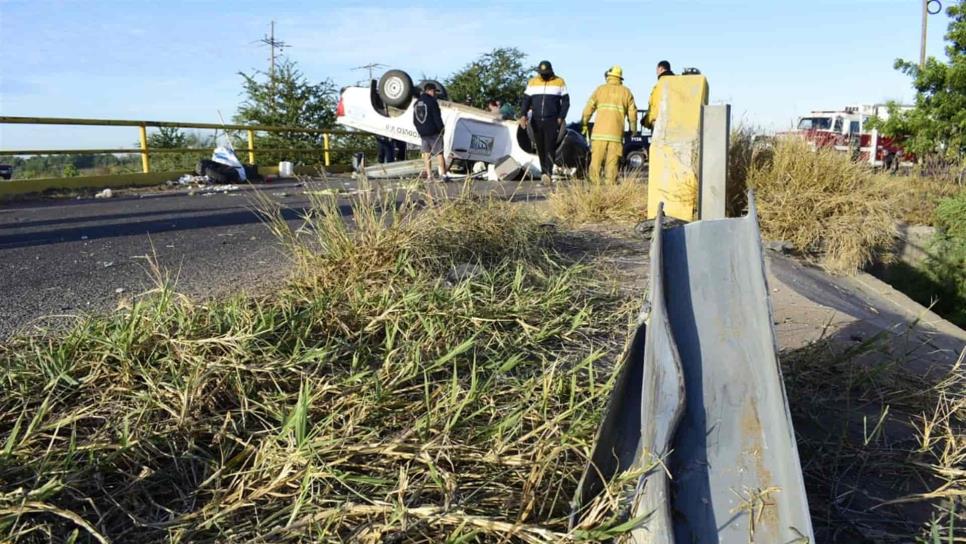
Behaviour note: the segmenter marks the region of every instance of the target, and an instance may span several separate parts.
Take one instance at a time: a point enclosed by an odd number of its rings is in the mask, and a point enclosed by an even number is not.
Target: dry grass
[[[158,271],[158,288],[113,314],[85,319],[68,333],[13,339],[0,347],[0,540],[90,542],[555,542],[594,540],[627,530],[608,520],[605,507],[591,527],[568,532],[569,502],[592,439],[610,381],[598,362],[618,346],[628,318],[617,298],[584,267],[568,265],[552,250],[550,237],[527,208],[468,197],[442,202],[363,192],[347,222],[333,197],[317,196],[303,228],[293,231],[268,208],[268,223],[289,249],[297,269],[290,283],[276,295],[197,304],[177,294],[165,276]],[[453,266],[464,262],[480,266],[476,275],[455,280],[444,277]]]
[[[910,225],[934,225],[936,220],[935,212],[940,201],[953,196],[959,192],[963,187],[954,181],[916,175],[904,175],[892,176],[885,174],[881,174],[876,177],[886,189],[895,193],[899,201],[899,220]]]
[[[861,165],[851,162],[845,154],[825,149],[812,152],[804,142],[794,139],[784,139],[776,142],[769,158],[749,171],[747,185],[755,190],[763,237],[767,239],[790,242],[800,254],[835,272],[850,273],[871,262],[877,255],[891,247],[896,233],[896,219],[900,214],[899,196],[881,183],[871,171]]]
[[[949,354],[948,360],[927,372],[907,348],[909,344],[887,332],[846,348],[842,343],[828,339],[791,353],[783,353],[781,358],[816,535],[819,542],[845,543],[920,542],[936,544],[966,543],[966,370],[963,355]],[[901,334],[914,335],[912,329]]]
[[[647,183],[638,177],[621,177],[616,184],[597,184],[584,181],[579,181],[558,185],[550,195],[548,201],[551,213],[557,218],[574,225],[605,222],[631,222],[643,220],[647,212]]]

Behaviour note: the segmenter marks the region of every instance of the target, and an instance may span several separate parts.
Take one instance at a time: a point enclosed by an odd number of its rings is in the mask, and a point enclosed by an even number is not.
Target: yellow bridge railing
[[[322,149],[324,166],[330,166],[330,154],[333,150],[330,146],[330,136],[361,134],[356,132],[298,127],[258,125],[129,120],[0,116],[0,124],[55,125],[94,126],[123,126],[138,127],[140,148],[92,149],[1,149],[0,155],[110,154],[140,154],[143,173],[150,173],[150,162],[149,158],[152,153],[178,153],[211,151],[213,147],[199,148],[149,148],[147,128],[175,128],[218,129],[228,131],[246,131],[248,147],[237,151],[247,152],[249,163],[255,164],[255,132],[321,134],[323,139]],[[259,148],[259,152],[311,152],[311,148]]]

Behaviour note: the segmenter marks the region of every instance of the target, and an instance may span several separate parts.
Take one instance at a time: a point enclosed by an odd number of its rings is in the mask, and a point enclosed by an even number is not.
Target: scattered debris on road
[[[166,184],[170,186],[177,185],[206,185],[211,183],[210,179],[204,175],[200,175],[184,174],[177,181],[169,180]]]
[[[108,199],[113,197],[113,193],[111,189],[107,188],[97,193],[96,193],[94,198],[99,199]]]

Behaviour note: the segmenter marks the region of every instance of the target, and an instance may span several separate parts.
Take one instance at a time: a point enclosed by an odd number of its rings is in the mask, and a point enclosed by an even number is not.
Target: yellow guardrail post
[[[143,173],[149,173],[149,166],[148,145],[146,129],[146,125],[142,124],[139,127],[141,156],[142,162],[142,169]]]
[[[247,129],[248,143],[248,156],[250,164],[255,164],[255,155],[254,151],[255,147],[254,130],[252,129]]]
[[[700,138],[702,107],[708,103],[708,83],[703,75],[682,75],[661,78],[656,87],[660,94],[659,113],[654,125],[649,152],[648,199],[647,212],[649,220],[655,218],[660,202],[664,202],[664,212],[667,216],[687,221],[694,221],[700,188],[698,184],[698,154]]]
[[[323,140],[324,162],[324,166],[329,167],[330,165],[330,158],[329,149],[330,151],[329,142],[329,133],[325,132],[327,133],[323,133]]]

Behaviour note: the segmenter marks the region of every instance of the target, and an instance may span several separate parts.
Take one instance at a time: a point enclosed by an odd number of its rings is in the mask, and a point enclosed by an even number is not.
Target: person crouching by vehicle
[[[440,179],[446,175],[446,166],[443,154],[443,144],[442,137],[444,126],[439,105],[436,96],[438,89],[433,83],[426,83],[424,89],[413,108],[414,123],[417,131],[421,138],[421,150],[427,179],[432,179],[432,159],[434,155],[439,156],[439,164],[438,168]]]
[[[515,117],[512,106],[507,103],[503,103],[499,100],[493,99],[488,102],[488,111],[502,120],[513,120]]]
[[[623,83],[622,68],[618,65],[613,65],[605,74],[605,84],[598,87],[588,101],[582,113],[582,127],[585,138],[588,133],[588,124],[592,115],[596,114],[595,122],[590,140],[592,145],[589,177],[592,182],[599,183],[601,166],[604,165],[604,181],[611,184],[616,183],[620,159],[622,155],[625,119],[627,119],[632,135],[637,129],[637,110],[633,94]]]
[[[542,170],[541,181],[547,182],[551,181],[558,134],[569,109],[569,95],[564,80],[554,73],[551,63],[545,60],[538,64],[538,75],[529,81],[522,102],[519,123],[521,127],[526,128],[530,113],[536,147]]]

